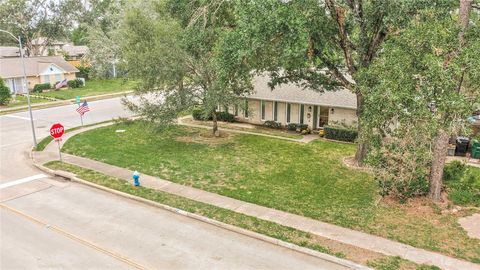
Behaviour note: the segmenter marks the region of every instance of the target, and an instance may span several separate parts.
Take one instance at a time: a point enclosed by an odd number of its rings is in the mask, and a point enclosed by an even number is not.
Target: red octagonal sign
[[[52,125],[52,127],[50,129],[50,133],[52,137],[56,139],[61,137],[64,133],[64,126],[59,123]]]

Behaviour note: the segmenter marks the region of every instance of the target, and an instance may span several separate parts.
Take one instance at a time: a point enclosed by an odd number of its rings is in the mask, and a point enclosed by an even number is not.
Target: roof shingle
[[[43,57],[35,57],[25,58],[25,67],[27,76],[37,76],[50,64],[54,64],[61,68],[67,73],[78,72],[78,69],[64,60],[62,56],[47,56]],[[23,76],[23,69],[22,62],[21,58],[18,57],[14,58],[0,58],[0,77],[5,78],[10,78],[19,77]]]
[[[344,108],[355,109],[357,108],[356,99],[356,95],[347,89],[343,89],[332,91],[319,92],[309,89],[304,89],[292,83],[276,86],[273,91],[268,85],[270,78],[267,76],[256,76],[253,83],[254,89],[254,93],[247,98],[257,99],[277,101],[308,104]]]

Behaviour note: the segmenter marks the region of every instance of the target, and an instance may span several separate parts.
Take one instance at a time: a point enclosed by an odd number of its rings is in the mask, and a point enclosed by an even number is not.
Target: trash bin
[[[468,150],[469,142],[470,142],[469,138],[465,137],[457,137],[456,142],[455,156],[466,156],[466,154]]]
[[[480,159],[480,141],[478,140],[473,140],[472,145],[471,153],[471,157],[475,159]]]

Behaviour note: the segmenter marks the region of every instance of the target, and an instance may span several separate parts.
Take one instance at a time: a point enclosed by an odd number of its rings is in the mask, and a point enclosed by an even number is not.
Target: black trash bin
[[[468,153],[468,148],[470,140],[469,138],[465,137],[457,137],[456,142],[455,156],[466,156],[467,151]]]

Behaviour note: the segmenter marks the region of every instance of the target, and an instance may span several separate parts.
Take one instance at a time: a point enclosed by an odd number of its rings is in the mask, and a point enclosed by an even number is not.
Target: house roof
[[[19,48],[17,47],[0,47],[0,58],[7,57],[18,57],[19,55]]]
[[[39,38],[34,39],[30,42],[34,45],[45,45],[47,38],[43,37],[39,37]],[[51,40],[48,45],[62,45],[66,44],[65,42],[56,40]]]
[[[253,81],[254,91],[248,98],[266,100],[287,102],[308,104],[324,106],[346,108],[353,109],[357,109],[356,99],[356,95],[347,89],[342,89],[334,91],[330,91],[320,92],[309,89],[304,89],[292,83],[276,86],[272,91],[268,83],[271,79],[267,76],[256,76]]]
[[[25,67],[27,76],[38,76],[47,67],[51,64],[54,64],[65,71],[65,73],[69,73],[78,72],[78,69],[64,60],[62,56],[47,56],[43,57],[35,57],[25,58]],[[21,58],[18,57],[14,58],[0,58],[0,77],[4,78],[8,78],[19,77],[23,76],[23,69],[22,62]]]
[[[62,50],[66,52],[68,56],[82,56],[88,53],[88,47],[86,46],[78,46],[67,44],[62,47]]]

